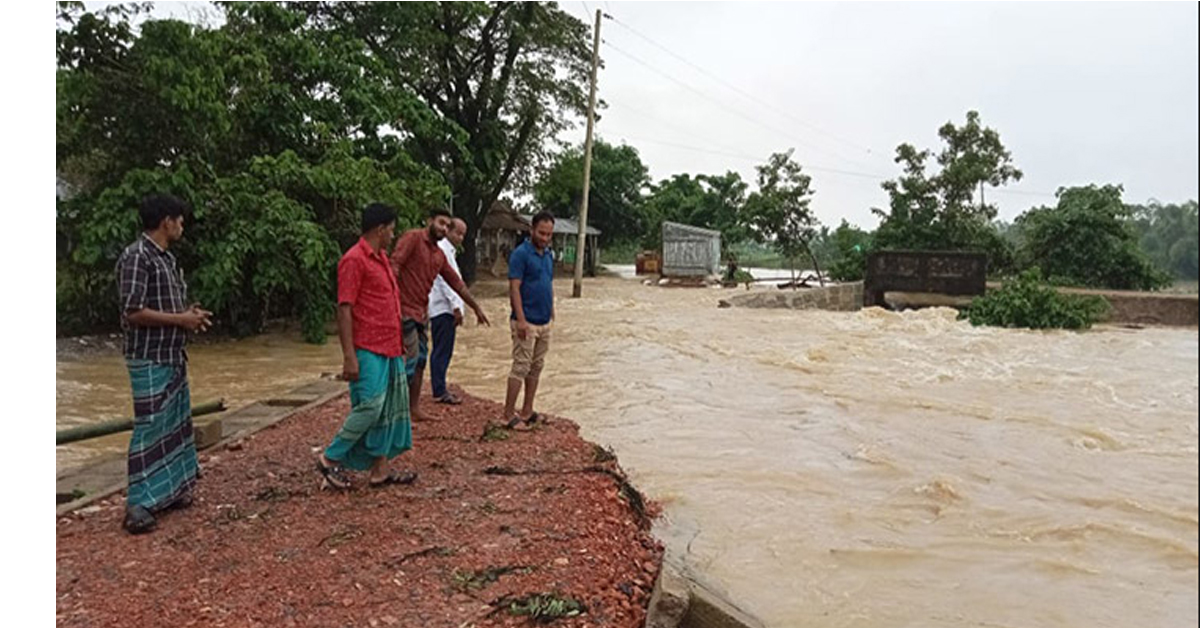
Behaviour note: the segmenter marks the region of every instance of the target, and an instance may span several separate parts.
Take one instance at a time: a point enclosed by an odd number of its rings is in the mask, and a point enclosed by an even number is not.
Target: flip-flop
[[[340,465],[336,465],[332,467],[327,467],[319,459],[316,463],[317,469],[322,475],[324,479],[322,488],[330,487],[339,490],[344,490],[352,487],[352,481],[345,474],[344,468]]]
[[[418,477],[415,472],[404,472],[390,471],[386,477],[382,480],[374,481],[369,481],[370,488],[378,488],[394,484],[408,485],[414,483]]]
[[[539,413],[535,412],[525,419],[522,419],[519,414],[514,415],[505,426],[509,429],[515,429],[519,424],[523,423],[528,426],[540,421],[544,424],[545,422],[544,418]]]

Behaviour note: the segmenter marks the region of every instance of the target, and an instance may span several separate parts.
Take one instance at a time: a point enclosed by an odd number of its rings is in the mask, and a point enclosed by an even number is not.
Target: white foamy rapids
[[[734,291],[669,289],[613,278],[586,282],[583,299],[569,299],[571,281],[559,282],[554,339],[539,393],[538,409],[577,419],[585,437],[613,447],[641,489],[665,502],[668,517],[659,529],[684,562],[772,626],[964,626],[1065,627],[1192,626],[1197,624],[1197,331],[1099,329],[1086,333],[1021,331],[971,327],[946,308],[895,313],[874,309],[853,313],[716,308],[716,301]],[[470,325],[461,330],[449,378],[476,395],[502,399],[511,349],[507,324],[483,329]],[[256,350],[198,347],[193,354],[193,397],[201,398],[235,382],[214,379],[210,369],[226,368],[242,385],[280,371],[240,361]],[[336,342],[318,358],[294,348],[269,355],[295,372],[337,369]],[[86,367],[59,369],[60,421],[68,398],[76,416],[87,401],[70,390],[69,381],[97,381]],[[503,297],[484,300],[489,316],[502,323],[509,315]]]

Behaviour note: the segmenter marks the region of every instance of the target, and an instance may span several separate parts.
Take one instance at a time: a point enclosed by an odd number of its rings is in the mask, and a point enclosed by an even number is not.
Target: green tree
[[[1122,187],[1118,185],[1061,188],[1057,193],[1058,201],[1054,207],[1040,207],[1029,210],[1016,219],[1023,236],[1023,245],[1018,255],[1024,267],[1037,267],[1054,283],[1109,289],[1154,289],[1167,284],[1167,276],[1156,268],[1139,248],[1136,235],[1131,225],[1132,212],[1122,201]]]
[[[807,255],[820,278],[821,274],[820,266],[810,246],[818,232],[818,222],[809,205],[813,191],[810,187],[811,177],[803,173],[800,165],[792,159],[793,150],[771,155],[766,164],[757,167],[758,176],[757,181],[758,189],[748,197],[745,210],[747,221],[758,241],[769,242],[791,264],[794,280],[795,260],[802,255]]]
[[[897,147],[895,161],[903,166],[903,175],[881,185],[889,194],[889,211],[873,210],[882,220],[874,239],[878,249],[977,250],[989,253],[990,268],[995,271],[1011,267],[1011,251],[992,223],[997,214],[996,206],[985,201],[985,186],[999,187],[1022,178],[1022,172],[1012,165],[1011,154],[1003,145],[997,132],[981,125],[979,113],[970,110],[965,124],[960,127],[948,122],[937,131],[944,145],[935,159],[940,170],[930,173],[927,165],[933,154],[928,150],[918,150],[908,143]]]
[[[646,228],[643,234],[643,246],[656,249],[661,242],[661,225],[664,220],[720,231],[722,235],[722,246],[726,247],[750,240],[751,233],[744,214],[748,186],[738,173],[730,171],[722,175],[701,175],[679,174],[651,186],[643,210]]]
[[[1131,206],[1133,228],[1139,240],[1140,247],[1158,268],[1177,279],[1194,280],[1198,279],[1198,221],[1197,202],[1192,200],[1182,204],[1165,204],[1152,200],[1145,206]]]
[[[836,230],[827,236],[828,252],[821,256],[827,263],[830,277],[837,281],[860,281],[864,279],[867,256],[873,245],[871,233],[849,223],[844,219]]]
[[[702,175],[698,177],[705,192],[689,219],[692,224],[722,232],[722,245],[726,247],[751,240],[751,232],[746,220],[745,211],[748,186],[737,172],[729,171],[722,175]]]
[[[377,3],[321,2],[302,5],[311,17],[310,25],[342,41],[360,42],[370,59],[370,66],[394,90],[415,95],[427,108],[393,118],[389,123],[406,131],[402,146],[419,162],[442,173],[452,189],[454,213],[465,220],[471,234],[476,232],[489,208],[517,178],[531,187],[534,172],[550,157],[547,148],[561,131],[572,126],[573,115],[584,113],[591,54],[589,28],[553,3],[521,2],[441,2]],[[474,276],[477,255],[475,238],[467,237],[459,264],[468,280]]]
[[[614,146],[598,139],[593,147],[588,224],[600,229],[602,241],[606,244],[635,242],[646,230],[642,191],[650,185],[649,172],[641,160],[636,149],[627,145]],[[538,208],[552,211],[557,216],[573,218],[578,215],[582,196],[583,162],[583,149],[577,147],[568,150],[557,157],[551,166],[534,185],[533,196]]]
[[[195,209],[177,253],[193,287],[193,295],[217,312],[218,320],[235,334],[256,333],[269,317],[300,315],[307,338],[319,341],[333,308],[333,274],[340,249],[353,244],[362,205],[376,199],[398,206],[404,226],[415,222],[423,209],[447,194],[439,176],[411,159],[380,127],[405,111],[424,110],[420,100],[397,91],[375,74],[361,47],[307,28],[307,15],[296,6],[268,3],[224,4],[225,25],[214,29],[172,20],[138,20],[144,7],[115,5],[91,13],[78,3],[60,4],[58,38],[57,165],[78,193],[58,203],[57,228],[66,244],[58,269],[58,321],[63,332],[115,325],[118,314],[113,266],[121,248],[136,237],[138,199],[151,192],[171,192],[189,201]]]
[[[651,186],[650,192],[644,204],[644,219],[645,229],[642,235],[642,247],[650,249],[657,249],[661,248],[662,222],[667,221],[703,227],[706,225],[695,225],[692,221],[692,215],[701,204],[705,191],[702,179],[685,173],[675,175]]]
[[[1005,242],[1005,247],[1014,253],[1024,246],[1024,234],[1020,225],[1015,222],[1011,222],[1000,220],[996,220],[992,222],[1000,238]]]

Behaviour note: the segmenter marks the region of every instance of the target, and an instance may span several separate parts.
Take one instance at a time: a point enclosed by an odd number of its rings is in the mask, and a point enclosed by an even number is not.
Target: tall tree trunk
[[[454,193],[455,216],[462,218],[467,223],[467,234],[463,242],[463,250],[458,261],[463,280],[469,285],[474,283],[477,277],[478,251],[477,242],[483,220],[487,212],[478,192],[467,188],[457,188]]]
[[[817,275],[820,286],[824,287],[825,283],[818,261],[810,246],[805,241],[804,246],[813,265],[815,271]]]
[[[478,230],[468,227],[468,232],[467,237],[463,242],[463,250],[458,260],[459,266],[464,282],[470,285],[474,284],[476,277],[476,270],[478,259],[478,254],[477,239]]]

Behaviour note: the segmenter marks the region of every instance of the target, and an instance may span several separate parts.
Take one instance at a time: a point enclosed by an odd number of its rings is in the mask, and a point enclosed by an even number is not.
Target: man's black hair
[[[189,208],[188,204],[178,197],[167,194],[150,194],[143,199],[139,208],[139,212],[144,230],[151,231],[157,229],[166,218],[178,218],[188,212]]]
[[[364,208],[362,219],[362,233],[365,234],[377,227],[389,224],[396,220],[396,211],[391,207],[382,203],[373,203]]]

